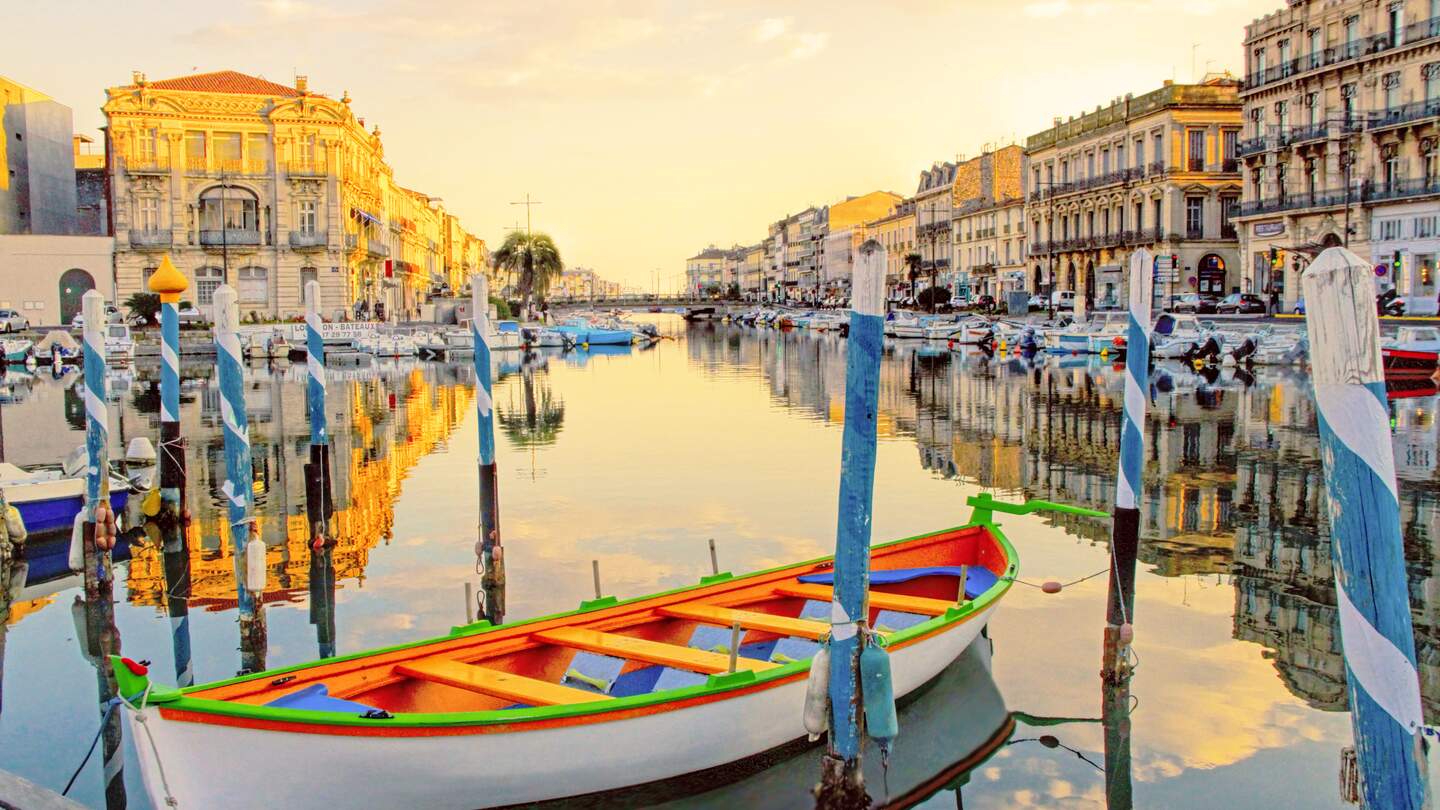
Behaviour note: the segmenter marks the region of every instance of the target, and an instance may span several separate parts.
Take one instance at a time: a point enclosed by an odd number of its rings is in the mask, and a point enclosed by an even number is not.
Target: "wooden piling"
[[[1128,678],[1127,657],[1129,628],[1133,623],[1135,570],[1138,553],[1139,499],[1143,494],[1145,425],[1150,357],[1151,307],[1154,279],[1153,256],[1142,247],[1132,255],[1130,262],[1129,297],[1129,324],[1126,347],[1126,365],[1120,455],[1111,540],[1111,565],[1108,584],[1106,625],[1104,629],[1101,676],[1106,682],[1117,683]]]
[[[316,280],[305,284],[307,392],[306,402],[310,434],[309,458],[304,467],[307,521],[310,531],[310,620],[316,627],[318,652],[321,658],[333,657],[335,653],[334,610],[334,573],[331,555],[335,542],[330,524],[334,513],[330,447],[326,406],[328,380],[323,335],[323,319],[320,286]]]
[[[177,687],[188,687],[194,683],[188,608],[190,589],[189,557],[183,523],[185,507],[186,472],[184,457],[184,444],[179,425],[180,395],[180,349],[178,304],[188,285],[186,277],[176,269],[167,254],[148,282],[149,290],[159,295],[161,303],[161,417],[159,451],[160,507],[153,520],[161,536],[163,570],[166,586],[166,604],[171,626],[172,647]]]
[[[108,503],[109,493],[107,362],[104,336],[107,323],[104,297],[97,290],[89,290],[82,298],[84,321],[83,339],[84,403],[86,414],[86,441],[87,465],[84,508],[85,516],[82,536],[84,565],[83,580],[87,600],[99,598],[101,583],[111,578],[110,553],[96,544],[96,519],[102,503]]]
[[[490,329],[488,279],[483,273],[471,275],[473,359],[476,381],[475,400],[478,419],[479,441],[478,471],[480,512],[479,531],[479,546],[482,575],[481,585],[485,600],[485,619],[496,625],[503,623],[505,578],[499,515],[498,482],[495,454],[493,392],[490,348],[487,341]]]
[[[1421,733],[1423,720],[1387,402],[1374,281],[1369,262],[1341,247],[1322,251],[1303,273],[1302,282],[1307,308],[1306,320],[1335,561],[1336,590],[1354,737],[1367,808],[1419,808],[1429,804]]]
[[[829,693],[831,706],[831,721],[821,783],[816,790],[817,808],[869,807],[861,770],[863,719],[862,696],[859,687],[859,662],[866,616],[877,431],[879,375],[883,339],[885,252],[878,242],[869,239],[860,249],[854,273],[852,305],[847,346],[846,388],[834,572],[834,595],[831,608]]]
[[[1128,679],[1121,679],[1118,683],[1102,680],[1102,721],[1104,732],[1104,766],[1106,810],[1131,810],[1133,805],[1131,750],[1131,703]]]

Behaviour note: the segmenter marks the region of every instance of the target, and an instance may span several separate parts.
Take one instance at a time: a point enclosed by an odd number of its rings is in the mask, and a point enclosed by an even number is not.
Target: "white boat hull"
[[[370,808],[454,808],[458,810],[542,801],[617,789],[675,777],[748,758],[805,736],[801,715],[807,682],[802,678],[780,686],[676,710],[604,722],[508,732],[474,733],[468,728],[452,735],[392,737],[294,733],[164,719],[153,706],[146,711],[146,724],[156,743],[153,750],[129,708],[124,711],[147,791],[156,807],[166,806],[154,750],[158,750],[171,791],[180,807],[231,808],[279,807]],[[974,641],[994,611],[994,606],[956,627],[890,652],[895,693],[900,698],[934,678]]]

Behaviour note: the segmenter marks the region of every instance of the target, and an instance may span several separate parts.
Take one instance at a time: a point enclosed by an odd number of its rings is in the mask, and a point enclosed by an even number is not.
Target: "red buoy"
[[[1134,634],[1133,625],[1128,622],[1120,624],[1118,637],[1121,644],[1128,645],[1133,642]]]
[[[1061,592],[1063,587],[1061,583],[1057,581],[1051,580],[1043,583],[1041,589],[1044,593],[1053,594]]]

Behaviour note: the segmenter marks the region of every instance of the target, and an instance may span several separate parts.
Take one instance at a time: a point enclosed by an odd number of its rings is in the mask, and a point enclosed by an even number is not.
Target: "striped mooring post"
[[[1154,279],[1153,258],[1149,251],[1141,248],[1130,259],[1129,308],[1120,454],[1111,542],[1112,563],[1109,578],[1106,622],[1103,645],[1102,678],[1113,683],[1129,676],[1124,663],[1132,632],[1135,572],[1139,538],[1139,500],[1142,495],[1145,445],[1144,431],[1149,389],[1151,318]]]
[[[485,606],[483,618],[496,625],[503,623],[505,578],[499,519],[498,479],[495,454],[493,386],[491,367],[491,351],[488,345],[489,321],[488,278],[483,274],[471,275],[473,359],[476,378],[475,399],[478,420],[479,446],[478,468],[480,512],[478,554],[482,569],[481,585]]]
[[[1429,805],[1422,741],[1423,720],[1385,383],[1375,286],[1370,263],[1345,248],[1325,249],[1302,275],[1314,390],[1330,517],[1338,607],[1355,744],[1366,808],[1418,808]]]
[[[183,688],[194,684],[188,612],[190,573],[183,518],[186,482],[184,443],[179,426],[180,392],[179,354],[180,350],[178,304],[189,283],[186,277],[175,268],[167,254],[148,282],[149,289],[161,298],[161,416],[159,468],[160,476],[160,510],[154,519],[161,533],[164,574],[167,592],[167,609],[171,625],[176,685]]]
[[[216,359],[220,390],[226,477],[221,489],[227,501],[227,513],[232,545],[241,636],[241,672],[263,671],[266,645],[263,611],[259,607],[257,595],[248,588],[246,559],[248,540],[259,529],[254,522],[253,467],[244,394],[244,358],[238,334],[238,297],[234,287],[222,283],[213,294]]]
[[[110,553],[96,545],[96,516],[101,503],[109,500],[107,365],[105,338],[107,322],[104,296],[93,288],[82,296],[83,330],[84,403],[87,419],[86,441],[87,461],[84,512],[85,516],[82,536],[84,567],[83,579],[87,599],[99,598],[99,586],[111,577]]]
[[[885,252],[878,242],[869,239],[860,249],[854,275],[847,353],[845,403],[829,650],[830,729],[821,782],[817,790],[817,807],[868,807],[861,768],[863,701],[859,683],[860,656],[867,617],[872,508],[876,458],[879,379],[883,342]]]
[[[333,515],[333,489],[331,483],[331,458],[326,407],[327,379],[320,284],[311,280],[305,285],[306,327],[307,409],[310,432],[309,461],[304,467],[307,519],[310,529],[311,565],[311,621],[316,624],[319,657],[324,658],[335,656],[333,588],[333,567],[330,558],[335,542],[330,529],[330,520]],[[318,583],[313,579],[317,572],[322,577]]]

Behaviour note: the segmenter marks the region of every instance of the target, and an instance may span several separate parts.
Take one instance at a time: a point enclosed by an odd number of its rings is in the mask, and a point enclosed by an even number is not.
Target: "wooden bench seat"
[[[868,595],[868,603],[870,607],[882,610],[892,610],[923,615],[934,616],[944,615],[949,609],[956,606],[955,602],[939,599],[881,592],[872,590]],[[803,598],[828,602],[833,599],[833,590],[830,586],[798,583],[788,583],[777,586],[774,591],[777,595]]]
[[[663,615],[727,627],[738,621],[742,628],[774,633],[784,636],[794,636],[817,640],[829,632],[830,624],[823,622],[745,610],[703,604],[683,603],[677,605],[661,607],[657,611]]]
[[[535,633],[533,638],[540,641],[595,653],[709,674],[729,672],[729,655],[683,646],[581,628],[562,627]],[[740,657],[736,662],[737,669],[758,671],[779,666],[771,662]]]
[[[394,671],[398,674],[535,706],[564,705],[609,700],[608,696],[524,676],[440,658],[429,658],[397,664]]]

